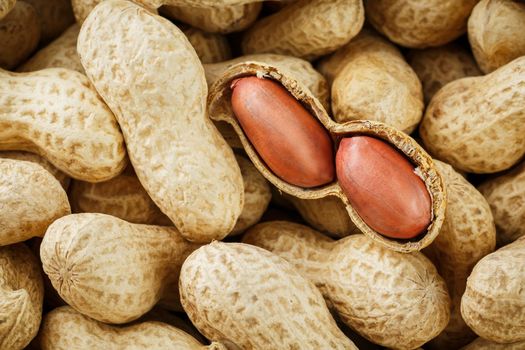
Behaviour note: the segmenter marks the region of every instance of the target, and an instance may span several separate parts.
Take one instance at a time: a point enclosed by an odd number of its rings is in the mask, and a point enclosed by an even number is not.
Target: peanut
[[[362,219],[374,230],[388,237],[408,239],[413,238],[425,231],[432,220],[431,205],[431,199],[424,182],[416,173],[413,165],[397,151],[385,142],[368,136],[356,136],[341,139],[336,157],[336,171],[339,184],[350,202]],[[385,178],[377,174],[388,174]]]
[[[429,255],[435,257],[437,269],[446,282],[452,302],[451,317],[450,322],[440,335],[430,341],[428,345],[430,349],[456,349],[474,339],[475,335],[464,322],[460,310],[461,298],[465,290],[466,280],[475,264],[486,255],[494,251],[496,240],[496,232],[493,219],[488,204],[481,194],[465,179],[448,165],[439,161],[435,161],[436,166],[444,178],[448,195],[445,219],[439,235],[428,248]]]
[[[71,180],[69,177],[46,160],[36,154],[22,151],[0,151],[0,158],[4,158],[18,160],[27,161],[35,163],[41,166],[55,177],[60,183],[65,191],[67,191]]]
[[[463,78],[447,84],[432,98],[420,126],[420,134],[427,149],[438,158],[461,170],[478,173],[490,173],[507,169],[520,160],[525,153],[525,109],[521,102],[525,97],[525,57],[521,57],[485,76]]]
[[[502,344],[494,342],[482,338],[478,338],[460,350],[521,350],[525,349],[525,341],[521,342],[518,342],[510,344]]]
[[[40,42],[46,44],[57,37],[76,21],[75,20],[70,0],[23,0],[32,5],[35,9],[38,15],[41,29],[41,35]]]
[[[272,53],[289,55],[311,60],[334,51],[348,42],[357,34],[363,25],[364,19],[364,12],[362,0],[301,0],[291,4],[275,14],[271,15],[256,22],[244,35],[242,45],[244,54],[265,53]]]
[[[525,55],[525,37],[523,34],[523,28],[525,21],[525,4],[516,1],[506,0],[481,0],[474,8],[468,22],[468,35],[470,44],[475,58],[483,72],[489,73],[519,57]]]
[[[412,48],[423,48],[443,45],[457,38],[466,31],[468,18],[472,9],[479,0],[433,0],[422,3],[417,0],[364,0],[367,18],[376,29],[385,35],[392,41],[400,45]]]
[[[17,0],[0,0],[0,20],[6,16],[13,8],[14,7]]]
[[[38,16],[34,8],[30,5],[22,1],[17,1],[11,11],[0,20],[0,53],[0,73],[2,69],[12,69],[24,61],[36,48],[38,44],[40,36],[40,28]]]
[[[45,316],[39,336],[39,342],[42,350],[102,349],[145,349],[155,348],[160,349],[168,348],[184,350],[197,350],[202,349],[227,350],[222,344],[216,343],[205,346],[185,332],[177,328],[161,322],[151,321],[138,323],[124,327],[116,327],[93,320],[79,313],[70,306],[56,308]]]
[[[65,68],[77,71],[81,73],[85,74],[76,50],[78,35],[81,27],[77,24],[74,24],[69,28],[59,37],[44,48],[35,53],[31,58],[22,65],[17,68],[17,71],[22,72],[26,72],[35,71],[47,68]]]
[[[199,29],[193,28],[185,28],[181,30],[187,37],[190,43],[195,50],[199,58],[202,63],[214,63],[224,61],[230,59],[232,55],[230,47],[225,36],[219,34],[207,33]]]
[[[261,79],[257,77],[246,77],[234,81],[231,86],[232,92],[231,102],[233,111],[246,135],[266,164],[275,174],[285,181],[300,187],[315,187],[324,185],[334,180],[334,173],[332,141],[322,126],[300,103],[279,84],[269,79]],[[286,154],[281,150],[287,150]]]
[[[249,27],[255,21],[258,16],[262,6],[262,2],[255,2],[238,5],[228,6],[211,6],[207,7],[183,6],[163,6],[160,10],[163,15],[171,19],[176,19],[209,33],[228,33],[241,31]]]
[[[41,166],[31,162],[0,158],[0,204],[0,246],[21,242],[36,236],[43,236],[48,226],[60,217],[70,214],[70,208],[66,193],[57,180]]]
[[[357,349],[351,341],[339,330],[330,314],[320,293],[313,284],[300,275],[290,264],[283,259],[260,248],[244,244],[213,242],[195,251],[187,258],[182,267],[179,284],[182,305],[193,323],[203,335],[212,340],[234,345],[242,349]]]
[[[0,70],[0,105],[4,106],[0,112],[0,150],[21,150],[33,152],[41,155],[66,174],[74,178],[95,182],[107,180],[119,174],[126,165],[124,142],[115,117],[90,85],[88,79],[78,72],[65,69],[52,68],[30,73],[13,73]]]
[[[489,204],[493,214],[497,230],[497,241],[500,246],[510,243],[520,237],[525,235],[525,171],[525,163],[522,163],[510,172],[489,180],[480,185],[478,189],[485,197]]]
[[[78,41],[78,50],[82,64],[93,84],[115,114],[123,133],[130,159],[140,181],[153,200],[170,219],[185,237],[193,241],[204,242],[224,238],[233,228],[242,210],[243,204],[243,188],[241,174],[232,151],[208,118],[206,112],[207,87],[203,69],[194,50],[182,32],[166,19],[151,13],[139,6],[123,0],[109,0],[101,3],[93,10],[82,26]],[[145,47],[138,53],[136,47]]]
[[[28,248],[22,244],[0,247],[0,308],[1,312],[0,333],[0,348],[7,350],[16,350],[23,349],[36,336],[42,317],[42,306],[44,293],[40,271],[37,261]]]
[[[478,76],[482,74],[475,61],[471,53],[458,44],[453,43],[443,46],[421,50],[414,49],[409,52],[408,61],[421,81],[423,86],[424,100],[427,105],[440,88],[448,83],[458,79],[470,76]]]
[[[375,120],[383,122],[407,133],[411,133],[415,129],[422,117],[424,104],[421,84],[413,70],[407,63],[397,48],[371,31],[363,30],[359,35],[328,58],[322,61],[319,66],[321,71],[329,81],[333,81],[331,89],[333,114],[335,120],[342,123],[350,120],[363,119]]]
[[[521,342],[525,340],[525,299],[523,295],[523,285],[525,285],[525,238],[520,238],[514,242],[499,249],[493,253],[486,256],[477,263],[467,281],[466,289],[461,301],[461,313],[468,326],[480,336],[486,339],[500,343],[506,343]]]
[[[445,284],[430,261],[422,253],[403,254],[386,249],[368,239],[364,235],[358,234],[335,241],[305,226],[281,221],[276,221],[259,224],[250,229],[243,239],[244,243],[253,244],[269,250],[287,260],[302,274],[318,287],[330,306],[334,309],[344,323],[372,342],[394,349],[413,349],[425,343],[441,332],[448,322],[450,302]]]
[[[199,246],[185,241],[175,228],[132,224],[112,216],[101,214],[73,214],[57,220],[48,228],[41,245],[41,258],[45,272],[60,295],[67,303],[82,313],[97,320],[108,323],[125,323],[136,319],[148,311],[163,297],[170,297],[179,292],[165,287],[176,283],[182,263],[188,254]]]

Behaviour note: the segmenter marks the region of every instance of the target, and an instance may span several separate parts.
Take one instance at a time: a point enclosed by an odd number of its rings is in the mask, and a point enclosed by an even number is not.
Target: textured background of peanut
[[[0,0],[0,349],[118,349],[263,350],[298,349],[402,349],[525,350],[525,1],[513,0]],[[409,159],[432,197],[432,224],[419,241],[377,239],[343,195],[328,186],[312,195],[302,189],[289,190],[254,153],[242,128],[232,124],[231,81],[246,74],[277,81],[331,133],[336,153],[340,138],[363,133],[387,140]],[[387,205],[400,188],[383,191],[389,179],[402,175],[381,173],[372,165],[377,191]],[[305,145],[290,137],[284,150],[277,141],[269,145],[285,156]],[[267,118],[267,139],[291,131]],[[276,99],[260,112],[278,111],[283,100]],[[349,125],[360,125],[347,135],[336,133]]]

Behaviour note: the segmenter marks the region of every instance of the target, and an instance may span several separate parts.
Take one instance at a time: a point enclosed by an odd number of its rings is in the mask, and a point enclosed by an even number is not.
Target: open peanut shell
[[[420,250],[430,244],[438,234],[444,219],[446,203],[445,185],[441,176],[435,167],[432,158],[410,137],[404,133],[386,125],[380,122],[361,120],[352,121],[340,124],[332,120],[322,105],[305,86],[300,83],[273,66],[258,62],[244,62],[231,67],[212,85],[208,98],[209,115],[213,120],[226,122],[230,124],[238,135],[247,154],[255,166],[272,184],[285,193],[304,199],[316,199],[328,196],[336,196],[342,200],[351,219],[364,234],[373,240],[393,250],[401,252],[410,252]],[[366,135],[384,140],[408,158],[414,166],[418,175],[423,179],[432,201],[431,222],[426,231],[411,239],[398,239],[387,237],[375,231],[364,222],[350,203],[336,180],[329,184],[314,188],[303,188],[287,183],[275,175],[265,164],[244,133],[232,110],[231,101],[231,81],[246,76],[255,76],[273,79],[281,84],[321,123],[331,136],[336,151],[341,139],[348,136]]]

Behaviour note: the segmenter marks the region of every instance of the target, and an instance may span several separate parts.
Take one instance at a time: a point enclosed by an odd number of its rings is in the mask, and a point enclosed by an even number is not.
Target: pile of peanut
[[[269,350],[328,349],[525,350],[525,1],[509,0],[0,0],[0,350],[160,349]]]

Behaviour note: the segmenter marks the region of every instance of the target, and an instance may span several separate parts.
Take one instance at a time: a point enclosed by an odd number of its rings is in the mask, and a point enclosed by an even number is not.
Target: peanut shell
[[[12,9],[15,5],[17,0],[0,0],[0,20],[8,14]]]
[[[525,341],[509,344],[502,344],[494,342],[482,338],[478,338],[460,350],[525,350]]]
[[[232,57],[231,50],[227,40],[225,36],[219,34],[207,33],[199,29],[193,28],[187,28],[182,30],[195,50],[199,58],[202,63],[213,63],[225,61]]]
[[[40,39],[41,43],[47,43],[59,36],[69,27],[75,22],[75,20],[72,9],[71,0],[23,0],[32,5],[35,9],[38,15],[41,29],[41,37]]]

